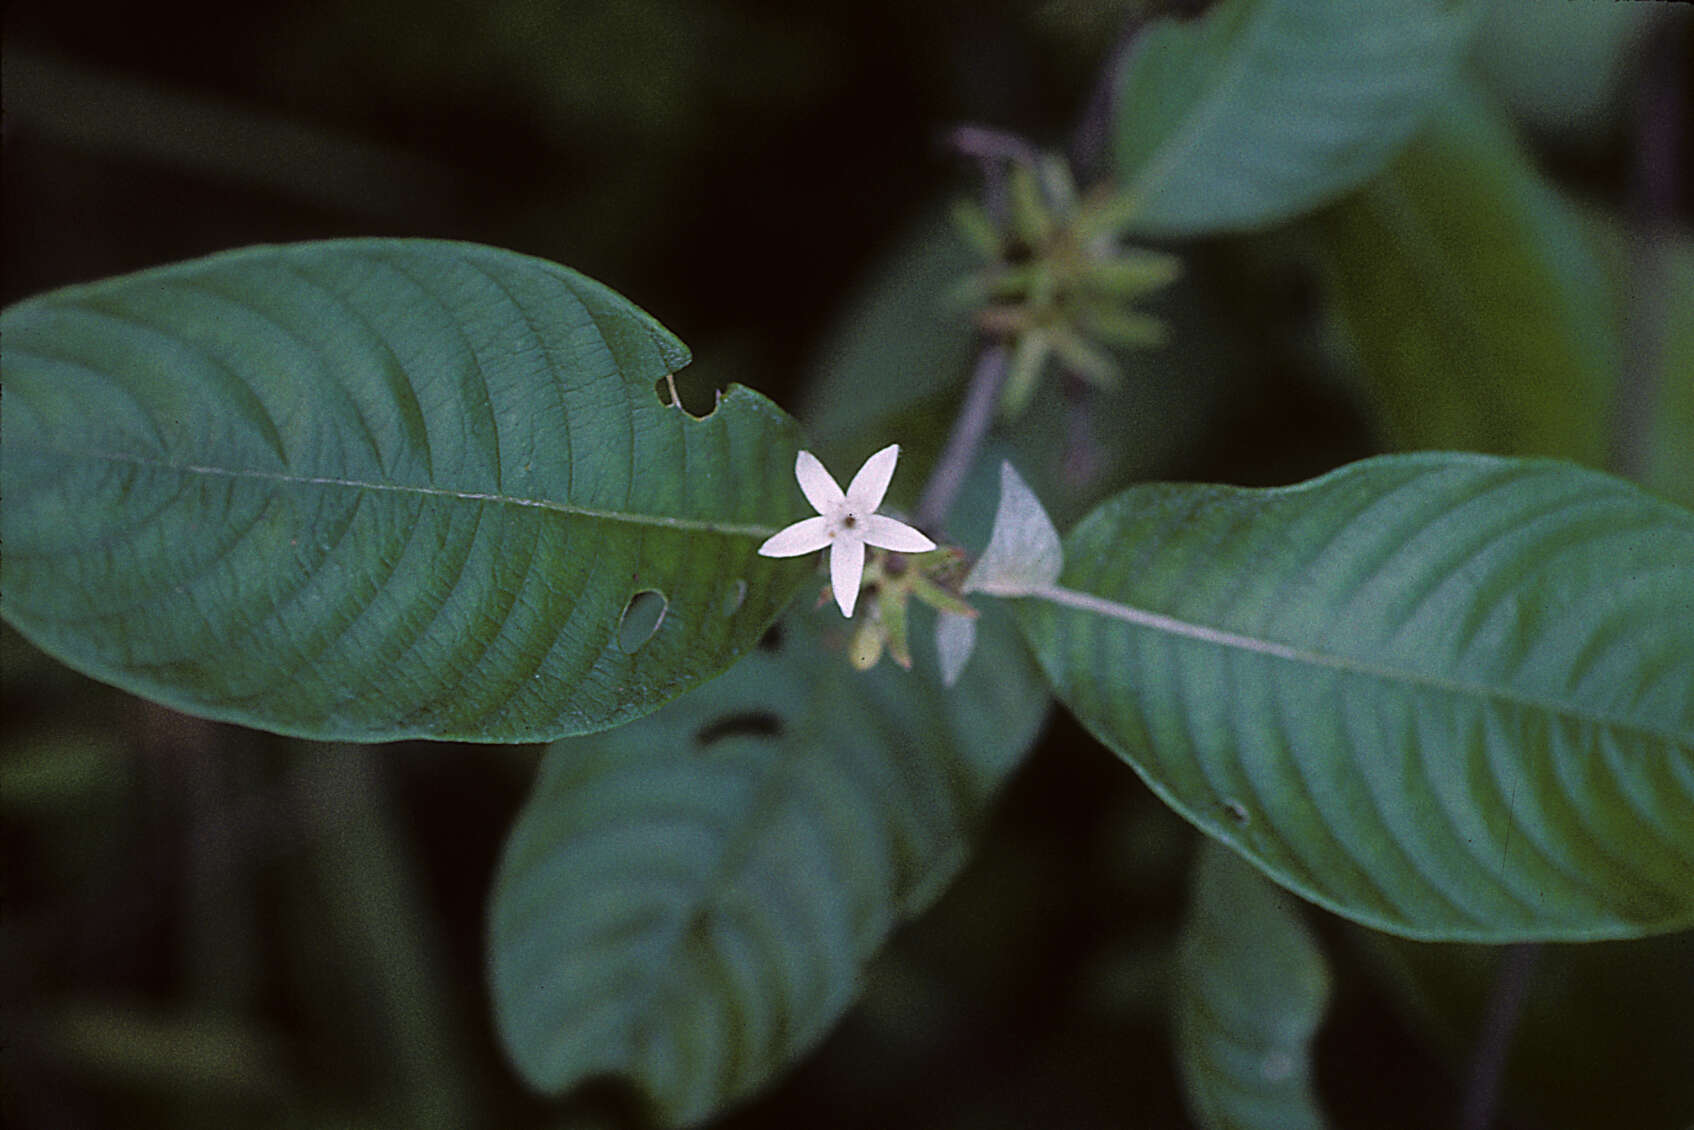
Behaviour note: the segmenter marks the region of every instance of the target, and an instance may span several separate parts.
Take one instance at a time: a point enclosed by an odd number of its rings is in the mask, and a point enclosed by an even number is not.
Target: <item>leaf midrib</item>
[[[1489,685],[1463,682],[1410,669],[1374,665],[1346,656],[1328,654],[1195,623],[1121,603],[1093,594],[1050,584],[1028,590],[1027,596],[1176,636],[1292,662],[1328,668],[1392,683],[1416,686],[1461,696],[1488,699],[1540,710],[1560,716],[1679,744],[1694,745],[1694,735],[1663,731],[1642,722],[1591,712],[1561,701],[1550,701]]]
[[[183,474],[440,498],[544,510],[568,516],[674,530],[756,538],[766,538],[775,532],[775,527],[748,523],[723,522],[584,506],[555,500],[415,484],[388,483],[333,476],[313,476],[287,472],[181,463],[121,452],[73,451],[44,445],[8,444],[9,451],[46,453],[74,460],[97,460],[157,468]]]

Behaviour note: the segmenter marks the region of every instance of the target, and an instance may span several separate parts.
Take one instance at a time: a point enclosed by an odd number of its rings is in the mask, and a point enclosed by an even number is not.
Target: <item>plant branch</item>
[[[985,346],[979,355],[968,389],[945,446],[925,485],[917,507],[916,524],[921,528],[937,530],[942,527],[981,447],[1007,374],[1008,354],[1004,344],[995,342]]]
[[[1074,172],[1079,182],[1086,184],[1100,178],[1114,122],[1119,83],[1133,48],[1149,18],[1146,12],[1136,11],[1126,16],[1119,35],[1101,68],[1083,115],[1073,135],[1069,154]]]
[[[1017,135],[983,126],[964,124],[954,128],[946,137],[946,144],[955,151],[976,161],[984,180],[984,208],[996,222],[1003,222],[1008,208],[1008,194],[1004,164],[1011,161],[1033,169],[1039,161],[1039,152],[1033,144]]]
[[[1457,1126],[1459,1130],[1489,1130],[1498,1111],[1502,1080],[1511,1042],[1527,996],[1530,979],[1540,950],[1539,943],[1519,943],[1505,948],[1500,958],[1473,1060]]]
[[[916,525],[933,530],[941,529],[987,433],[1007,373],[1009,357],[1006,345],[996,342],[982,348],[969,388],[945,447],[921,495],[916,515]],[[1097,78],[1091,98],[1073,139],[1070,156],[1074,167],[1092,178],[1104,157],[1114,116],[1118,82],[1146,22],[1147,16],[1138,13],[1128,16]],[[1007,210],[1005,162],[1014,162],[1035,169],[1041,156],[1034,145],[1018,135],[978,125],[962,124],[949,131],[945,143],[958,153],[977,160],[985,181],[985,206],[990,216],[1001,223]]]

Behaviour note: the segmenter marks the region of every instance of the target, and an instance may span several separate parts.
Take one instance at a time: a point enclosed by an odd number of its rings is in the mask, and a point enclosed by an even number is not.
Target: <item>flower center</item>
[[[844,515],[842,522],[843,526],[848,529],[853,529],[856,525],[858,520],[856,514],[849,512]]]

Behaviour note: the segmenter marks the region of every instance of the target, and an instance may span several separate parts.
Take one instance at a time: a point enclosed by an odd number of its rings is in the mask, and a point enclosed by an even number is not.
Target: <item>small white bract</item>
[[[765,541],[757,551],[768,558],[797,556],[829,548],[831,588],[844,617],[852,615],[862,581],[867,545],[904,553],[920,553],[936,549],[935,544],[921,532],[893,518],[874,513],[882,501],[892,477],[900,448],[894,443],[869,457],[844,492],[818,459],[807,451],[799,451],[794,469],[799,486],[819,515],[792,524]]]

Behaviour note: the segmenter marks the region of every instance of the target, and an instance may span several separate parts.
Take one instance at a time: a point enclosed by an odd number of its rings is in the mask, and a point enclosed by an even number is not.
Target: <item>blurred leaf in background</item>
[[[1617,329],[1602,301],[1607,282],[1581,230],[1577,211],[1541,178],[1496,111],[1475,95],[1453,100],[1382,176],[1312,220],[1309,230],[1339,322],[1391,446],[1399,450],[1446,449],[1563,457],[1601,467],[1607,455],[1610,400],[1619,379],[1622,356]]]
[[[1315,4],[1299,0],[1222,0],[1194,20],[1158,20],[1142,31],[1125,61],[1119,81],[1113,160],[1125,206],[1126,229],[1139,235],[1178,236],[1254,230],[1295,216],[1367,180],[1386,164],[1444,97],[1473,31],[1470,8],[1433,0],[1358,0],[1345,4]]]
[[[1192,905],[1180,940],[1175,1012],[1179,1067],[1183,1074],[1193,1116],[1207,1130],[1322,1130],[1327,1124],[1316,1094],[1311,1046],[1329,1000],[1330,976],[1321,949],[1300,916],[1300,905],[1237,856],[1213,841],[1202,847],[1193,874]]]
[[[1634,1125],[1680,1130],[1694,1111],[1694,1079],[1686,1069],[1694,1038],[1694,931],[1635,941],[1541,946],[1528,980],[1528,992],[1512,1038],[1506,1077],[1509,1107],[1535,1119],[1530,1125],[1576,1130],[1607,1124],[1624,1104]],[[1393,1004],[1440,1053],[1460,1079],[1476,1052],[1496,979],[1509,951],[1494,947],[1421,944],[1349,928],[1345,937],[1364,957]]]
[[[767,644],[717,682],[640,724],[551,748],[532,798],[513,831],[491,907],[491,972],[501,1032],[516,1064],[536,1087],[556,1094],[601,1071],[631,1078],[667,1126],[688,1125],[739,1102],[811,1048],[850,1003],[862,968],[896,924],[929,906],[962,865],[991,800],[1032,742],[1046,710],[1047,698],[1003,611],[987,619],[973,667],[953,690],[943,690],[925,632],[915,633],[919,667],[909,673],[887,662],[868,672],[840,672],[847,636],[827,613],[797,613],[785,619]]]
[[[1643,51],[1651,39],[1685,33],[1691,16],[1674,5],[1650,3],[1584,3],[1535,5],[1530,19],[1524,4],[1509,0],[1487,0],[1473,56],[1477,71],[1519,124],[1555,141],[1600,146],[1630,105],[1630,81],[1636,77]]]
[[[1627,340],[1626,372],[1651,390],[1651,402],[1641,424],[1646,434],[1639,439],[1641,481],[1672,500],[1694,508],[1694,235],[1683,225],[1658,233],[1594,210],[1584,213],[1585,229],[1595,247],[1609,284],[1610,308],[1615,324],[1631,332]]]

